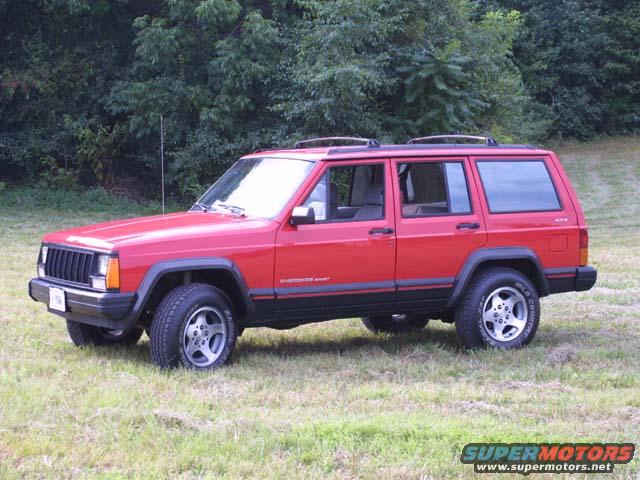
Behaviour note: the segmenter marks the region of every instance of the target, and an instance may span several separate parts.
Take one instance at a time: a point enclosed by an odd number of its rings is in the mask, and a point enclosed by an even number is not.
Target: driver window
[[[303,204],[303,206],[313,208],[315,213],[315,219],[317,223],[332,221],[355,221],[380,219],[384,218],[384,164],[368,164],[353,166],[338,166],[329,168]]]

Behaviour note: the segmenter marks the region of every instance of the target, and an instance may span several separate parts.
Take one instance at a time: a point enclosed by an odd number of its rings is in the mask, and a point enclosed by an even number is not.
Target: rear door
[[[392,160],[392,170],[398,193],[398,201],[395,206],[396,218],[397,252],[396,280],[398,288],[398,298],[406,305],[412,301],[416,307],[439,309],[445,304],[456,277],[470,253],[486,244],[487,236],[477,191],[472,180],[469,161],[466,157],[448,158],[406,158]]]
[[[298,318],[323,316],[334,317],[338,314],[360,313],[395,300],[395,242],[392,186],[388,160],[326,162],[300,204],[315,209],[316,224],[293,226],[288,222],[283,225],[277,235],[274,281],[276,296],[276,308],[279,317],[294,316]]]
[[[488,242],[489,247],[514,246],[527,247],[534,251],[541,261],[548,275],[563,275],[575,270],[579,241],[578,219],[571,201],[558,176],[557,171],[547,155],[533,156],[490,157],[484,156],[472,157],[474,173],[486,199],[483,208],[489,233]]]

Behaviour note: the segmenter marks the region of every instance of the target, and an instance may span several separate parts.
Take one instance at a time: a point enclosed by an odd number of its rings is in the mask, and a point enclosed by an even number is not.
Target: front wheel
[[[214,369],[228,362],[236,343],[238,329],[231,304],[224,292],[210,285],[197,283],[176,287],[165,297],[157,309],[152,323],[150,341],[152,361],[161,367],[168,368],[182,365],[188,368],[201,369]]]
[[[500,349],[511,349],[523,346],[531,341],[534,337],[538,326],[540,315],[539,297],[536,289],[530,280],[520,272],[509,268],[489,268],[473,278],[467,292],[455,312],[456,331],[461,342],[466,348],[472,348],[488,346]]]
[[[396,314],[394,315],[384,315],[378,316],[362,317],[362,322],[367,329],[374,333],[391,333],[395,334],[408,332],[422,329],[426,326],[429,320],[426,316],[415,314]]]
[[[84,324],[69,320],[67,320],[67,327],[70,338],[76,346],[104,346],[117,345],[128,346],[136,344],[142,335],[143,330],[135,327],[128,330],[111,329]]]

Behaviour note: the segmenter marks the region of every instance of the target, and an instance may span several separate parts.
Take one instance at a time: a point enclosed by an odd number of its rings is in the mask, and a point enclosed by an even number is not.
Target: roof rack
[[[407,142],[408,144],[429,143],[433,143],[433,141],[454,139],[452,140],[471,140],[480,141],[484,142],[487,146],[498,146],[498,142],[491,137],[453,134],[449,135],[439,135],[420,137],[411,139]]]
[[[349,142],[357,144],[365,145],[369,148],[377,148],[381,146],[377,139],[371,139],[355,137],[346,137],[336,136],[334,137],[320,137],[296,142],[294,146],[295,149],[305,148],[309,144],[321,143],[328,144],[324,146],[339,146],[335,143],[340,143]]]

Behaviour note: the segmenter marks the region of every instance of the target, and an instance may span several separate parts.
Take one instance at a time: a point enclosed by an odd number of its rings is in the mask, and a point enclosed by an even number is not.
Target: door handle
[[[374,228],[369,231],[370,236],[371,235],[378,234],[390,234],[394,233],[394,229],[389,227],[385,227],[387,228]]]
[[[457,229],[476,229],[480,228],[480,224],[478,223],[461,223],[456,226]]]

